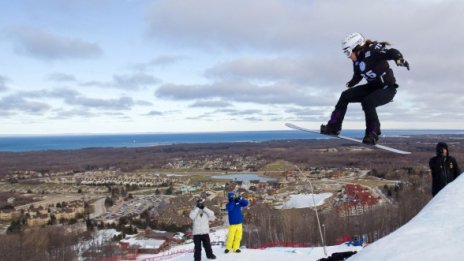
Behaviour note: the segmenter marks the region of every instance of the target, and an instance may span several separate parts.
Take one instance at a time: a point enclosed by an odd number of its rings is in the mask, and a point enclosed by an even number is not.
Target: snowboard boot
[[[227,254],[231,251],[229,249],[225,249],[224,253]]]
[[[320,128],[320,132],[321,134],[332,135],[339,135],[341,130],[341,127],[339,126],[333,125],[329,123],[326,125],[322,124]]]
[[[332,135],[337,135],[339,134],[341,130],[342,124],[346,111],[346,109],[342,110],[338,109],[335,109],[332,113],[330,119],[326,125],[322,124],[320,130],[321,134]]]
[[[365,144],[371,145],[375,145],[379,139],[379,136],[374,132],[368,132],[370,133],[366,133],[362,141]]]
[[[375,145],[378,141],[381,134],[380,128],[380,124],[376,122],[371,122],[373,123],[367,123],[366,126],[365,137],[364,135],[363,142],[364,144],[373,145]]]

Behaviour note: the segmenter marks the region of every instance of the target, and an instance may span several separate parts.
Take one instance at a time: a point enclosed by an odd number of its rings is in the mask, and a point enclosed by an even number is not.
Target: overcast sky
[[[463,27],[464,1],[378,0],[309,1],[297,0],[121,0],[18,0],[2,2],[0,21],[0,134],[114,133],[273,130],[285,129],[284,122],[293,122],[311,128],[317,128],[326,121],[346,83],[352,77],[352,64],[341,51],[341,42],[348,33],[360,32],[370,39],[391,42],[410,63],[411,72],[390,62],[400,86],[393,102],[378,109],[383,128],[464,129],[464,38]],[[364,128],[364,116],[360,104],[350,104],[344,128]]]

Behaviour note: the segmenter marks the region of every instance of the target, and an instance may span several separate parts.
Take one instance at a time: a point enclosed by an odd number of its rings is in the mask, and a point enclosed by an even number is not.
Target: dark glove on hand
[[[350,81],[346,83],[346,87],[348,88],[352,88],[354,86],[350,83],[352,82]]]
[[[407,68],[407,70],[410,70],[409,65],[409,64],[404,58],[400,58],[396,60],[395,61],[397,66],[402,66]]]
[[[242,197],[240,196],[239,196],[235,198],[234,201],[235,203],[239,203],[241,201]]]
[[[203,203],[197,203],[197,207],[200,209],[204,209],[204,207],[205,207]]]

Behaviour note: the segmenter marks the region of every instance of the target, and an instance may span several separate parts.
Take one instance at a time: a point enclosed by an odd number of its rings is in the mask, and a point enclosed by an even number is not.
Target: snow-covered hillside
[[[349,261],[383,260],[390,261],[419,260],[424,261],[447,260],[464,261],[464,174],[446,187],[426,205],[422,211],[408,223],[389,235],[364,248],[343,245],[327,247],[328,256],[335,252],[354,251],[360,251],[355,255],[351,257]],[[313,261],[325,257],[322,247],[308,248],[281,248],[253,249],[243,249],[242,253],[234,253],[224,254],[223,246],[214,246],[213,250],[219,260],[242,261],[289,260],[296,261],[300,260]],[[138,257],[137,261],[174,260],[185,261],[193,259],[193,244],[186,244],[173,249],[168,253],[160,255],[146,255]],[[225,241],[227,230],[221,229],[211,235],[211,241]],[[203,250],[203,260],[207,260],[205,255]]]
[[[315,205],[313,202],[313,194],[304,194],[290,195],[290,196],[289,200],[285,202],[282,206],[278,207],[276,207],[277,209],[282,208],[280,209],[302,208],[307,208],[317,206],[324,204],[325,200],[331,197],[333,193],[323,193],[319,194],[314,194],[314,199]]]
[[[449,184],[428,203],[421,212],[417,215],[409,222],[394,232],[370,245],[349,259],[351,261],[378,260],[398,261],[411,260],[431,261],[440,260],[453,260],[460,261],[464,260],[464,174],[461,174],[456,180]]]
[[[213,246],[213,253],[217,256],[217,260],[232,261],[268,261],[272,260],[313,261],[318,260],[325,257],[323,248],[319,247],[309,248],[311,247],[303,248],[277,247],[262,249],[242,249],[242,253],[224,253],[225,248],[221,246]],[[193,243],[176,247],[170,250],[169,253],[164,253],[157,255],[143,255],[138,257],[136,261],[152,261],[165,260],[188,261],[193,260]],[[327,247],[328,256],[335,252],[354,251],[360,251],[362,247],[347,246],[344,244],[337,246],[331,246]],[[227,229],[221,229],[216,232],[210,234],[210,237],[213,242],[221,241],[225,241],[227,233]],[[208,260],[203,249],[202,254],[202,260]]]

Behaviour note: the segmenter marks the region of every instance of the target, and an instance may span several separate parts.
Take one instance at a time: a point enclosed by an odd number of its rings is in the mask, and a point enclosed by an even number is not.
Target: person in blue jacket
[[[227,239],[225,253],[229,253],[231,250],[237,253],[241,252],[240,248],[240,244],[242,237],[243,231],[243,227],[242,225],[243,221],[243,217],[242,208],[248,206],[248,201],[240,195],[237,195],[233,192],[228,192],[228,202],[226,206],[228,213],[229,226],[228,237]]]

